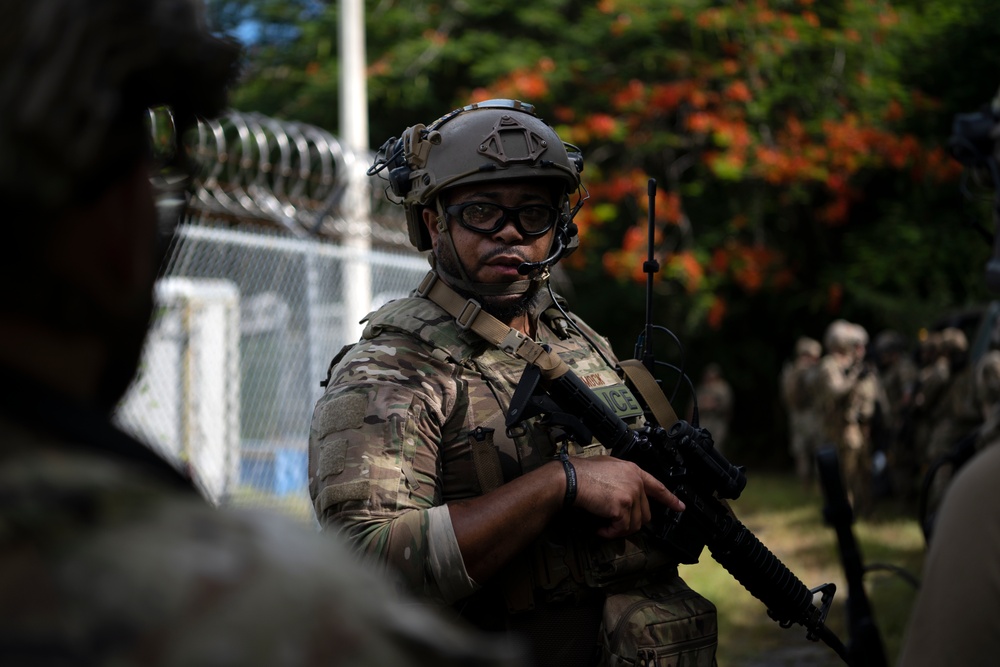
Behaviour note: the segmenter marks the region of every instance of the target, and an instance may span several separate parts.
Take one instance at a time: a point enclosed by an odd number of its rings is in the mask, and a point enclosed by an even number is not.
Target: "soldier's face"
[[[521,263],[541,261],[549,252],[554,234],[554,226],[545,233],[534,237],[523,233],[517,228],[510,216],[500,228],[490,233],[484,233],[467,229],[449,215],[448,226],[458,257],[471,281],[486,283],[506,283],[525,278],[516,270]],[[471,202],[482,202],[512,208],[530,205],[553,206],[553,197],[548,187],[535,183],[517,182],[479,184],[457,187],[447,192],[446,207],[455,206]],[[440,234],[436,226],[437,214],[427,208],[425,215],[434,249],[440,260],[446,253],[439,252]]]

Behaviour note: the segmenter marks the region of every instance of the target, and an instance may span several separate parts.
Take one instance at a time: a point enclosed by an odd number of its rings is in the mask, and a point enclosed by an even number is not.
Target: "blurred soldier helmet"
[[[942,330],[941,335],[941,354],[948,358],[954,368],[965,363],[967,359],[968,347],[968,342],[966,334],[959,328],[949,327]]]
[[[807,337],[800,337],[797,341],[795,347],[795,352],[796,356],[803,356],[820,357],[822,352],[822,347],[818,340]]]
[[[824,334],[823,344],[828,352],[842,353],[848,351],[853,344],[852,327],[851,323],[843,319],[838,319],[829,324]]]
[[[967,351],[968,347],[967,335],[960,329],[953,327],[949,327],[941,330],[941,351],[947,354],[963,353]]]
[[[897,331],[893,330],[883,330],[874,338],[874,346],[877,352],[881,353],[885,353],[903,351],[906,349],[906,341],[903,335]]]
[[[869,335],[866,329],[859,324],[851,323],[850,326],[848,335],[850,344],[856,346],[867,346],[869,339]]]
[[[581,189],[582,155],[577,148],[562,141],[553,128],[536,115],[534,106],[517,100],[495,99],[474,104],[452,111],[427,126],[420,124],[407,128],[399,139],[393,137],[383,144],[369,173],[374,174],[386,169],[390,192],[400,199],[405,211],[411,244],[421,251],[431,249],[430,237],[422,219],[422,209],[432,205],[445,189],[460,185],[501,181],[547,179],[555,185],[559,195],[560,220],[557,224],[557,241],[563,245],[559,257],[569,254],[578,244],[577,231],[572,219],[582,203],[582,196],[571,206],[570,196]]]
[[[4,3],[0,24],[0,189],[6,206],[22,218],[17,226],[24,227],[41,214],[53,214],[70,203],[92,200],[103,188],[132,168],[151,142],[146,109],[166,105],[180,129],[190,126],[198,115],[214,115],[224,108],[228,84],[235,76],[239,50],[236,44],[213,36],[205,25],[200,0],[24,0]]]

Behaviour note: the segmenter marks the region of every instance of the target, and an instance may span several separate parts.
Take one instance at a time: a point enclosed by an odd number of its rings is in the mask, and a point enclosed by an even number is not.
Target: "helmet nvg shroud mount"
[[[540,264],[551,265],[578,246],[577,229],[572,220],[586,198],[586,191],[581,184],[580,173],[583,169],[583,158],[578,148],[562,141],[553,128],[536,115],[533,105],[516,100],[496,99],[473,104],[450,112],[427,126],[420,124],[407,128],[400,138],[392,137],[382,145],[368,174],[373,175],[387,170],[388,188],[405,210],[410,241],[420,251],[431,248],[430,236],[422,221],[422,209],[433,205],[437,197],[448,187],[483,182],[549,179],[561,189],[559,208],[561,212],[550,257]],[[570,198],[573,193],[578,193],[577,201],[571,205]]]

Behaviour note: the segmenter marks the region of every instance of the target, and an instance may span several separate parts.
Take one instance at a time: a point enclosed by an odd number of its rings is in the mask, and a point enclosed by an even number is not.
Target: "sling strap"
[[[652,375],[641,361],[634,359],[619,362],[624,373],[642,397],[657,423],[664,428],[668,428],[677,422],[678,418],[669,401]]]
[[[555,380],[568,372],[569,368],[557,354],[549,351],[521,332],[503,323],[482,309],[481,304],[474,299],[467,299],[460,295],[440,279],[432,269],[422,280],[416,291],[417,296],[429,299],[454,317],[459,327],[464,330],[470,330],[511,356],[522,359],[539,367],[545,377]]]
[[[569,371],[569,366],[556,354],[549,351],[518,330],[508,326],[483,310],[481,304],[474,299],[466,299],[441,280],[432,269],[425,276],[416,290],[417,295],[431,300],[453,316],[461,329],[470,330],[511,356],[522,359],[539,367],[543,376],[550,380],[557,379]],[[653,376],[640,361],[633,359],[619,362],[623,371],[646,403],[658,424],[666,428],[678,421],[676,413]]]

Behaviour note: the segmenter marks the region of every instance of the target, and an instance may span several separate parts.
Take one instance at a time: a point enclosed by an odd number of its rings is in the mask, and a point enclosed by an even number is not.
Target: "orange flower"
[[[726,302],[720,297],[714,296],[707,315],[707,324],[714,330],[720,329],[726,313],[727,307]]]
[[[893,122],[900,120],[904,115],[904,111],[902,105],[896,100],[891,100],[884,113],[884,117],[886,121]]]
[[[836,313],[840,311],[843,295],[843,287],[838,283],[833,283],[828,287],[827,304],[827,310],[831,313]]]
[[[730,84],[723,93],[725,97],[731,100],[741,102],[747,102],[751,100],[752,96],[749,88],[745,82],[738,79]]]
[[[686,251],[677,253],[670,258],[670,264],[679,268],[683,274],[683,278],[686,288],[689,293],[694,293],[701,284],[704,274],[704,269],[695,257],[690,251]]]
[[[697,133],[705,133],[712,129],[714,122],[713,116],[703,112],[694,112],[687,119],[687,125],[690,130]]]
[[[612,98],[612,102],[615,107],[619,109],[626,108],[642,101],[645,95],[645,84],[636,79],[630,81],[626,87],[616,92]]]
[[[645,248],[647,239],[647,235],[646,231],[638,226],[634,225],[628,228],[625,232],[622,243],[622,250],[625,252],[632,252],[636,250]]]
[[[714,250],[710,262],[710,266],[713,271],[720,274],[724,274],[730,263],[730,255],[726,250],[720,247]]]
[[[616,120],[611,116],[607,114],[593,114],[587,118],[586,123],[587,127],[593,135],[598,138],[608,138],[614,133],[618,125]]]
[[[734,271],[734,279],[744,291],[751,294],[757,292],[763,284],[763,274],[759,267],[754,264],[748,264]]]
[[[650,97],[650,104],[655,108],[664,111],[671,111],[676,108],[687,95],[690,84],[689,82],[676,82],[666,84],[654,85]]]

